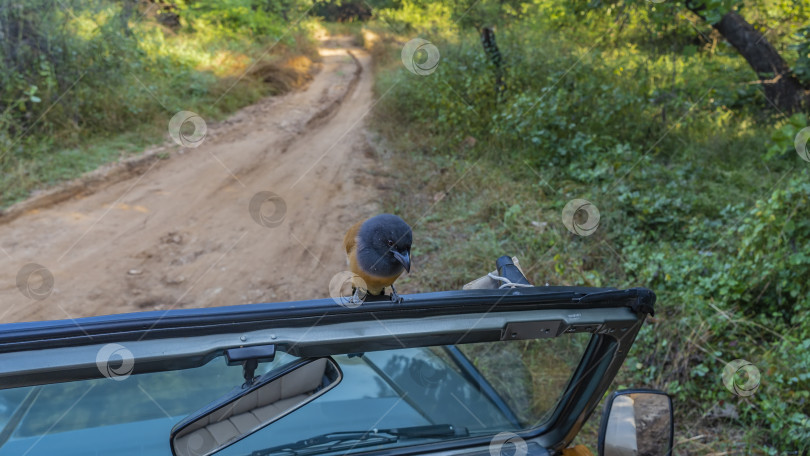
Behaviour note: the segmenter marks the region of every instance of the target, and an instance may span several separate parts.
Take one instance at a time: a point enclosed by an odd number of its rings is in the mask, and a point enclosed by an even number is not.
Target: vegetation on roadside
[[[76,177],[103,164],[165,139],[169,119],[178,111],[189,110],[211,120],[257,100],[261,96],[288,90],[290,78],[284,78],[284,60],[300,54],[315,59],[315,48],[311,35],[316,23],[305,15],[311,2],[299,0],[280,3],[249,0],[180,1],[169,3],[150,0],[86,0],[66,3],[50,0],[11,1],[0,0],[0,197],[0,209],[27,196],[31,190]]]
[[[794,142],[808,123],[806,108],[767,93],[760,82],[778,76],[806,86],[810,83],[810,10],[803,0],[583,1],[446,0],[348,1],[318,6],[307,0],[177,0],[84,0],[78,3],[0,0],[0,209],[24,198],[34,189],[68,179],[164,139],[169,118],[183,109],[214,119],[269,94],[289,89],[283,62],[295,55],[315,56],[311,37],[319,16],[342,20],[371,17],[370,22],[328,25],[333,33],[350,33],[374,53],[377,70],[375,126],[385,140],[381,156],[397,174],[397,190],[390,193],[385,208],[408,219],[416,230],[414,275],[404,279],[408,291],[453,289],[493,268],[493,260],[504,253],[517,255],[533,283],[652,288],[659,297],[656,315],[645,325],[617,383],[663,389],[675,395],[678,452],[693,454],[722,453],[803,454],[810,451],[810,248],[810,164],[798,155]],[[739,27],[738,15],[783,59],[780,75],[759,71],[730,44],[719,25],[726,17]],[[562,207],[577,197],[588,200],[600,211],[600,224],[591,236],[572,235],[561,223]],[[435,70],[421,76],[402,66],[402,46],[416,36],[430,41],[441,55]],[[723,385],[722,370],[733,359],[750,360],[761,376],[753,395],[735,395]],[[499,52],[481,45],[483,28],[493,30]],[[741,386],[756,381],[749,369],[734,380]],[[424,49],[413,56],[417,64],[425,63]]]
[[[402,1],[398,7],[379,8],[366,28],[367,44],[378,58],[376,128],[384,139],[383,159],[398,172],[397,190],[389,195],[385,210],[403,215],[415,228],[414,275],[404,280],[412,292],[455,288],[493,268],[493,260],[503,254],[518,255],[532,283],[624,287],[647,286],[658,294],[656,314],[643,329],[616,385],[660,388],[675,395],[678,452],[688,454],[803,454],[810,450],[810,322],[810,166],[793,147],[797,133],[808,125],[806,113],[783,114],[771,107],[748,63],[705,21],[685,9],[662,25],[659,4],[648,2],[610,2],[597,5],[539,0],[532,3],[496,2],[426,2]],[[807,42],[800,25],[810,22],[810,12],[797,1],[744,3],[742,11],[775,44],[798,76],[806,63]],[[601,216],[598,228],[591,236],[575,236],[562,225],[561,210],[576,197],[593,202]],[[431,42],[442,55],[432,75],[416,75],[401,64],[403,44],[417,36]],[[723,385],[723,368],[735,358],[752,362],[760,374],[759,387],[753,395],[735,395]],[[502,58],[506,90],[498,96],[495,82],[497,71],[481,44],[479,29],[493,27]],[[743,369],[733,380],[748,388],[756,382],[753,370]],[[429,56],[417,53],[414,61],[424,63]]]

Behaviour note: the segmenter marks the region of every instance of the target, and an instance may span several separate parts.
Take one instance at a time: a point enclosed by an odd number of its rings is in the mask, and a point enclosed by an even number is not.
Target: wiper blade
[[[343,437],[307,447],[294,449],[289,445],[282,445],[252,452],[249,456],[269,456],[273,455],[292,456],[308,456],[326,452],[343,451],[348,451],[352,449],[397,442],[398,438],[391,436],[378,436],[370,435],[361,440],[345,437]],[[331,444],[324,446],[325,443]]]
[[[282,453],[293,455],[301,455],[341,449],[346,442],[357,441],[347,449],[395,442],[401,439],[416,438],[429,438],[467,436],[470,432],[465,428],[460,428],[447,424],[381,429],[375,429],[363,431],[353,431],[328,433],[291,443],[272,447],[252,452],[249,456],[269,456],[273,454]]]

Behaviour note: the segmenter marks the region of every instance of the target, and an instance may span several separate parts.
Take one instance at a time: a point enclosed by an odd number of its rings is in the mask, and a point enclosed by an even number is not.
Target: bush
[[[421,221],[417,229],[429,237],[414,257],[424,256],[422,279],[413,278],[415,288],[427,290],[457,287],[491,267],[491,259],[505,253],[518,254],[534,283],[651,288],[658,294],[657,316],[646,324],[616,383],[626,386],[663,388],[675,395],[678,440],[686,452],[765,450],[769,454],[808,450],[809,330],[810,263],[807,242],[810,237],[810,172],[793,150],[793,138],[807,123],[803,114],[779,121],[762,111],[766,104],[755,86],[735,82],[751,79],[747,63],[732,50],[689,47],[696,31],[681,19],[668,30],[651,34],[646,13],[631,14],[620,33],[609,33],[613,16],[601,17],[591,10],[572,16],[548,2],[539,2],[536,9],[526,8],[519,19],[499,17],[498,43],[506,65],[506,94],[499,100],[495,97],[494,70],[484,54],[476,32],[462,27],[457,33],[433,35],[422,14],[408,10],[388,17],[416,18],[399,42],[418,36],[432,40],[442,54],[438,69],[427,77],[407,72],[393,55],[378,77],[378,93],[386,94],[377,107],[377,127],[397,151],[394,160],[414,170],[402,192],[423,195],[404,199],[392,194],[389,208]],[[596,234],[586,238],[571,235],[560,225],[560,210],[572,198],[586,198],[598,207],[602,217]],[[723,384],[722,369],[735,358],[751,361],[761,373],[761,386],[753,396],[735,396]],[[708,441],[687,440],[699,433],[710,436]],[[387,22],[376,27],[383,33],[392,31]]]
[[[280,88],[262,83],[261,77],[240,77],[258,57],[271,64],[285,53],[313,53],[309,41],[310,21],[301,20],[309,1],[269,2],[250,0],[219,0],[215,2],[178,2],[169,13],[162,10],[157,15],[149,2],[97,0],[66,4],[52,0],[17,2],[0,0],[0,62],[0,208],[26,196],[31,189],[79,175],[164,137],[167,120],[179,110],[192,110],[213,119]],[[59,159],[68,148],[71,160]],[[170,13],[176,20],[164,20]],[[126,135],[125,142],[114,139]]]

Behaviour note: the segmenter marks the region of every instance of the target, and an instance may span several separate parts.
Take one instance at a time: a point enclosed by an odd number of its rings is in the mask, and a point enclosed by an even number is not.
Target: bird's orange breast
[[[352,278],[352,283],[355,288],[366,289],[370,295],[378,295],[382,293],[386,287],[391,286],[401,274],[401,272],[395,275],[388,277],[382,277],[371,274],[361,268],[358,262],[357,253],[357,236],[361,227],[363,222],[361,221],[352,226],[347,232],[344,238],[344,247],[346,251],[348,259],[350,271],[357,276]]]
[[[401,273],[388,277],[381,277],[370,274],[362,269],[357,262],[356,250],[353,250],[349,255],[349,264],[351,272],[357,275],[352,278],[352,283],[355,288],[359,288],[366,289],[370,294],[375,295],[382,294],[385,288],[391,286],[401,274]]]

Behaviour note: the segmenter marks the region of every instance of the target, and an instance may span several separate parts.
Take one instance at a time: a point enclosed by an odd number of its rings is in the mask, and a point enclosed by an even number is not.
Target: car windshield
[[[245,455],[329,433],[446,424],[474,436],[541,427],[551,416],[588,343],[590,334],[578,333],[555,338],[398,349],[332,356],[343,372],[343,380],[328,393],[244,439],[216,453],[220,455]],[[221,356],[197,368],[10,389],[0,391],[0,456],[69,455],[170,455],[169,435],[174,424],[242,384],[242,367],[227,365]],[[354,451],[431,442],[459,436],[390,439],[358,445]],[[273,362],[260,364],[257,374],[268,372],[297,358],[280,350]],[[313,445],[306,453],[330,453],[339,447]]]

